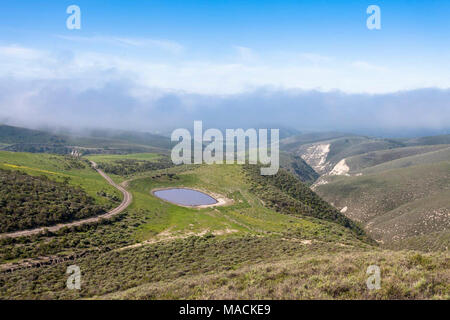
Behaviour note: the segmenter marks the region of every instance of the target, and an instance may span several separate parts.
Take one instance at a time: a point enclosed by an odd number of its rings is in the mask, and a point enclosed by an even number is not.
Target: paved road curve
[[[53,232],[57,231],[65,227],[70,227],[79,226],[85,224],[99,221],[101,219],[107,219],[122,212],[130,205],[132,201],[132,197],[131,193],[121,186],[117,184],[107,175],[101,170],[97,166],[95,162],[91,161],[92,167],[110,184],[123,193],[123,201],[119,206],[105,214],[69,223],[63,224],[59,224],[54,226],[37,228],[35,229],[20,231],[10,233],[0,234],[0,238],[13,238],[29,236],[33,235],[38,234],[46,230]]]

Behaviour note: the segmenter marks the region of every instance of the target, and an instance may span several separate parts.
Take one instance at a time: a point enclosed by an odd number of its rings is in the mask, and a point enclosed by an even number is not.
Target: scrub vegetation
[[[90,167],[89,159],[96,162],[115,180],[132,193],[133,202],[126,210],[110,219],[26,237],[0,239],[0,299],[308,299],[450,299],[450,258],[446,244],[449,240],[447,230],[436,230],[428,234],[416,234],[395,242],[380,245],[371,239],[357,221],[363,222],[339,211],[346,202],[339,203],[339,199],[363,200],[369,186],[375,197],[383,190],[392,192],[392,202],[379,201],[374,208],[402,210],[412,196],[417,202],[438,195],[433,190],[447,191],[448,165],[442,162],[429,164],[417,171],[416,165],[374,175],[352,176],[329,176],[328,185],[314,186],[324,198],[312,191],[309,186],[318,176],[305,161],[291,154],[286,159],[284,167],[276,176],[264,177],[259,174],[259,165],[218,165],[166,166],[167,153],[137,153],[119,154],[105,147],[100,154],[80,158],[45,154],[0,152],[0,173],[15,181],[10,187],[22,190],[27,196],[23,202],[44,201],[54,186],[61,190],[52,194],[55,205],[62,205],[72,197],[86,197],[83,206],[116,207],[123,196]],[[163,201],[152,195],[152,189],[186,187],[231,199],[227,205],[200,209],[182,207]],[[371,143],[370,139],[341,135],[332,159],[335,163],[339,154],[351,154],[365,143],[377,147],[401,144],[407,147],[416,147],[413,141],[384,141]],[[67,267],[75,264],[81,268],[82,280],[80,292],[66,289]],[[378,265],[381,270],[381,290],[368,290],[366,269],[371,265]],[[361,168],[367,169],[365,163],[382,164],[378,159],[402,160],[395,155],[385,155],[375,151],[374,161],[361,159]],[[131,139],[136,143],[145,143],[156,137],[146,135],[138,136],[122,133],[119,139]],[[310,141],[322,138],[310,135],[291,140],[291,147],[299,141]],[[413,157],[427,154],[416,148],[406,152]],[[390,219],[383,220],[385,211],[379,211],[380,223],[387,223]],[[444,148],[431,147],[430,152],[443,152]],[[346,150],[345,144],[352,145],[351,150]],[[366,197],[366,206],[373,200]],[[337,136],[324,135],[328,140]],[[424,195],[424,189],[434,193]],[[32,192],[34,185],[40,192]]]
[[[87,195],[82,189],[78,188],[70,187],[67,182],[59,182],[53,181],[45,176],[35,177],[20,172],[0,169],[0,233],[9,232],[19,230],[30,229],[43,226],[49,226],[58,223],[71,221],[105,213],[105,208],[95,203],[95,199]]]

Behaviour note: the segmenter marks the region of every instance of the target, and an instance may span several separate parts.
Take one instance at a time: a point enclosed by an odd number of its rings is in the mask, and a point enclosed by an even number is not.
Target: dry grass
[[[213,274],[179,278],[175,280],[150,283],[125,291],[100,297],[108,299],[287,299],[291,300],[304,299],[450,299],[450,274],[449,255],[423,254],[411,252],[375,251],[367,252],[359,251],[357,252],[338,253],[325,256],[312,253],[298,258],[292,258],[279,261],[246,266],[236,270]],[[366,283],[368,276],[365,271],[369,265],[378,265],[381,270],[381,290],[368,290]]]

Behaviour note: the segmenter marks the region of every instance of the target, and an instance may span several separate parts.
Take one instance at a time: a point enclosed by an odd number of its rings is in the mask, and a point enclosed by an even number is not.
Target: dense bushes
[[[339,212],[333,207],[321,198],[308,187],[290,173],[282,169],[274,176],[264,176],[260,175],[260,166],[252,165],[245,165],[244,170],[252,184],[251,191],[255,193],[269,208],[272,208],[281,213],[288,214],[295,214],[312,216],[321,219],[338,223],[353,230],[359,235],[365,235],[364,231],[354,222]]]
[[[54,144],[34,143],[36,144],[30,143],[18,143],[7,147],[2,150],[16,152],[43,153],[48,153],[64,155],[69,154],[73,149],[69,147],[61,144]]]
[[[11,273],[0,273],[0,299],[74,299],[81,298],[198,299],[392,299],[448,299],[448,255],[440,253],[426,255],[376,250],[360,250],[350,246],[342,246],[337,243],[314,242],[308,245],[279,236],[260,237],[253,236],[221,238],[208,235],[204,237],[193,237],[167,242],[161,242],[125,250],[93,251],[69,261],[43,267],[17,270]],[[366,286],[367,276],[365,271],[370,264],[380,265],[384,276],[381,290],[368,290]],[[67,267],[75,263],[81,269],[81,290],[66,289]],[[109,293],[117,293],[112,296],[102,296]],[[120,292],[132,288],[130,292]]]
[[[179,278],[185,275],[195,276],[211,272],[215,273],[232,269],[243,264],[247,264],[262,261],[268,261],[273,257],[297,255],[306,250],[294,242],[285,241],[278,237],[235,237],[224,239],[217,238],[211,235],[203,237],[194,237],[167,242],[163,242],[127,250],[96,253],[76,260],[76,264],[82,269],[82,290],[74,292],[65,288],[67,266],[75,262],[63,263],[48,267],[21,270],[11,273],[0,273],[0,283],[5,284],[0,287],[0,297],[8,297],[8,299],[34,299],[38,298],[51,299],[90,297],[117,291],[137,286],[141,284]]]
[[[104,172],[117,175],[124,176],[147,171],[165,169],[172,167],[173,163],[171,161],[169,157],[163,157],[155,161],[138,160],[130,159],[118,160],[111,162],[103,162],[98,164],[99,168],[103,170]]]
[[[311,167],[300,157],[298,156],[285,153],[280,153],[280,166],[290,172],[297,176],[302,182],[309,184],[313,183],[319,178],[319,174]]]
[[[39,177],[31,176],[21,172],[4,170],[0,169],[0,231],[1,233],[53,225],[59,223],[80,219],[105,213],[105,209],[95,203],[95,199],[86,194],[82,189],[69,186],[67,182],[63,183],[53,181],[44,176]]]

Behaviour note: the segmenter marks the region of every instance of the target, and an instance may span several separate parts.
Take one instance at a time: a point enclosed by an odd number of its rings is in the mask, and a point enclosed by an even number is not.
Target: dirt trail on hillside
[[[42,232],[46,230],[53,232],[57,231],[65,227],[71,227],[78,226],[89,223],[97,222],[103,219],[108,219],[122,212],[131,204],[132,200],[132,194],[123,187],[117,184],[107,175],[101,170],[97,166],[95,162],[91,161],[92,166],[108,183],[120,191],[123,195],[123,200],[121,204],[117,207],[105,214],[69,223],[63,224],[59,224],[54,226],[46,227],[42,227],[34,229],[14,232],[10,233],[0,234],[0,238],[13,238],[31,236]]]

